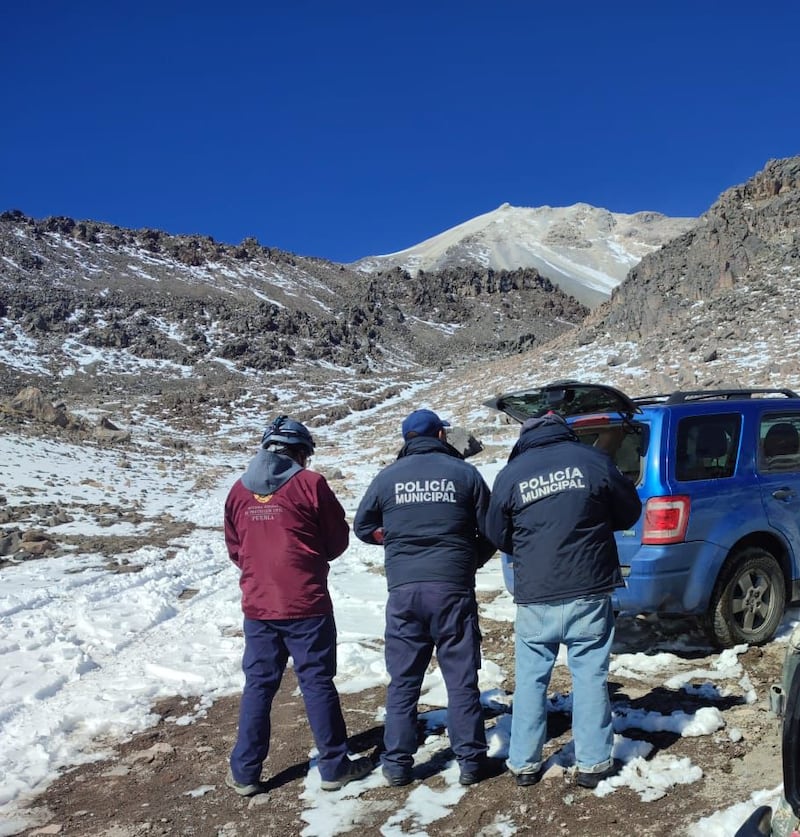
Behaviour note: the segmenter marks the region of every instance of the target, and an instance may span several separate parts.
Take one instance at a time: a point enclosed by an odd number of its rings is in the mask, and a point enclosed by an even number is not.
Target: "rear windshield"
[[[642,480],[642,468],[649,441],[649,429],[645,423],[617,423],[573,427],[574,431],[582,443],[603,449],[611,456],[620,471],[637,485]]]
[[[611,388],[590,384],[570,383],[563,386],[550,386],[539,390],[508,393],[489,403],[521,422],[529,418],[540,416],[552,409],[564,417],[594,414],[616,414],[633,412],[635,408],[626,397]]]

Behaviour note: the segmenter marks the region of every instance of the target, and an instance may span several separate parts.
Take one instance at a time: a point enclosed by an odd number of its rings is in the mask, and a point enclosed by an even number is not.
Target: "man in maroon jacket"
[[[333,678],[336,672],[336,629],[327,582],[329,563],[343,553],[350,540],[344,510],[323,476],[304,468],[314,449],[314,442],[305,425],[281,415],[264,432],[261,449],[231,489],[225,503],[225,538],[230,557],[240,570],[245,643],[243,665],[245,684],[241,700],[237,741],[232,752],[226,784],[244,797],[267,791],[260,779],[262,765],[268,754],[271,733],[270,708],[291,655],[317,749],[322,789],[331,791],[368,774],[374,768],[370,758],[349,759],[346,728]]]

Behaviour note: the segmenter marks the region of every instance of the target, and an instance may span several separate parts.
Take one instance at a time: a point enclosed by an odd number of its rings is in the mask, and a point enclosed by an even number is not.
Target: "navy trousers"
[[[390,589],[386,609],[385,658],[390,680],[387,692],[383,763],[387,773],[399,775],[410,771],[417,748],[417,706],[425,673],[435,647],[438,664],[446,686],[448,698],[447,723],[451,746],[462,770],[477,768],[485,756],[487,748],[478,681],[481,636],[474,592],[445,582],[421,582]]]
[[[263,763],[268,754],[271,734],[270,711],[290,655],[304,701],[309,723],[319,755],[318,765],[322,780],[333,780],[341,773],[348,760],[346,729],[336,688],[333,681],[336,670],[336,628],[333,615],[294,620],[244,620],[245,647],[242,666],[245,674],[245,683],[240,705],[238,736],[230,758],[231,771],[235,780],[247,784],[259,781]]]

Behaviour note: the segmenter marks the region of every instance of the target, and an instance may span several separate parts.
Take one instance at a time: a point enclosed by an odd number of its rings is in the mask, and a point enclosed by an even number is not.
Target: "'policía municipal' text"
[[[519,489],[522,503],[527,504],[542,498],[565,490],[586,488],[583,472],[577,467],[568,467],[563,469],[556,470],[544,475],[539,475],[519,483]]]
[[[443,479],[431,479],[433,480],[399,482],[395,484],[395,504],[433,502],[456,503],[455,486],[453,480]]]

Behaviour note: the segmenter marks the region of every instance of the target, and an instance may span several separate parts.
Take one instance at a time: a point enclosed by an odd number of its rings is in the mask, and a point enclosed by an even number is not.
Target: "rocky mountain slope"
[[[455,417],[480,429],[488,414],[480,405],[489,395],[568,377],[614,384],[633,395],[724,386],[791,387],[800,393],[800,312],[797,301],[800,296],[800,156],[770,161],[747,182],[727,189],[692,229],[641,260],[607,302],[591,311],[579,327],[565,332],[544,346],[447,372],[431,388],[433,404],[444,405]]]
[[[632,270],[628,279],[616,292],[603,322],[607,328],[618,329],[625,337],[637,337],[650,332],[666,319],[684,319],[697,304],[730,298],[743,289],[753,294],[766,286],[777,290],[800,268],[800,157],[786,160],[774,160],[746,183],[727,190],[705,214],[703,222],[646,258]]]
[[[736,381],[784,386],[789,379],[798,384],[798,291],[800,287],[800,157],[772,161],[745,183],[726,190],[704,215],[697,226],[645,258],[631,272],[605,305],[595,311],[569,340],[574,344],[599,347],[617,344],[623,349],[611,353],[638,359],[656,372],[678,366],[675,383],[702,385]]]
[[[592,311],[578,328],[566,332],[545,345],[504,358],[490,359],[444,375],[435,387],[447,397],[434,400],[468,423],[488,421],[481,402],[497,392],[524,388],[567,377],[614,384],[632,395],[718,387],[789,387],[800,393],[800,312],[797,301],[800,296],[800,157],[773,160],[746,182],[726,190],[693,229],[642,260],[607,302]]]
[[[513,207],[506,203],[491,212],[480,215],[409,248],[392,254],[363,258],[351,266],[366,273],[398,266],[414,275],[421,271],[427,273],[449,268],[478,265],[488,269],[506,270],[531,266],[586,305],[595,306],[607,300],[612,290],[623,281],[631,268],[666,242],[684,233],[698,222],[692,218],[671,218],[655,212],[615,213],[583,203],[565,207]]]
[[[254,376],[284,371],[311,378],[333,368],[363,374],[403,369],[409,372],[455,360],[515,351],[546,341],[581,321],[587,310],[532,269],[501,271],[469,266],[414,278],[397,269],[369,276],[323,260],[299,257],[246,240],[234,248],[205,237],[170,236],[155,230],[129,230],[103,224],[56,217],[37,221],[13,211],[0,214],[0,382],[7,393],[55,376],[61,389],[97,392],[186,385],[188,379],[212,384],[246,382]]]
[[[721,385],[800,386],[797,292],[800,285],[800,157],[771,161],[747,183],[729,188],[692,229],[643,258],[606,303],[589,312],[534,270],[501,271],[465,266],[412,276],[398,268],[368,275],[323,260],[303,258],[246,241],[234,248],[200,237],[176,237],[150,230],[134,231],[57,217],[38,222],[12,211],[0,216],[0,395],[11,396],[33,383],[55,398],[76,395],[123,402],[129,393],[153,396],[158,408],[218,422],[213,405],[229,406],[249,390],[266,391],[271,400],[301,400],[316,421],[333,421],[391,398],[403,387],[434,393],[430,399],[467,416],[491,393],[568,376],[613,382],[632,393]]]

